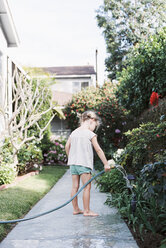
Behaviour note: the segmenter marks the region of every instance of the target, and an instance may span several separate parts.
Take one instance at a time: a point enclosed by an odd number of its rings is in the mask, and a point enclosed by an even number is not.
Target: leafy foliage
[[[128,137],[128,142],[125,148],[125,152],[123,154],[120,159],[120,164],[126,168],[128,170],[139,172],[143,167],[144,164],[146,163],[158,161],[158,157],[162,157],[166,156],[165,150],[166,144],[166,121],[163,121],[157,125],[151,122],[144,124],[142,124],[137,128],[130,130],[124,134]]]
[[[17,167],[18,167],[19,174],[23,174],[27,172],[29,170],[33,168],[34,164],[38,163],[37,164],[42,162],[43,158],[41,149],[39,148],[35,142],[30,142],[32,143],[27,143],[23,145],[21,149],[19,150],[18,155],[18,163]]]
[[[162,206],[165,207],[166,207],[166,159],[164,163],[164,161],[156,162],[153,164],[146,164],[141,171],[140,178],[141,176],[142,183],[142,187],[144,196],[146,199],[153,198],[155,197],[157,201],[157,204]]]
[[[104,174],[98,178],[96,179],[96,183],[101,192],[108,192],[113,193],[117,192],[119,193],[123,192],[124,189],[126,185],[125,180],[123,178],[122,174],[118,171],[116,169],[113,169],[109,172]]]
[[[17,174],[17,169],[13,162],[14,162],[13,159],[12,146],[9,139],[6,138],[1,145],[0,150],[0,185],[3,184],[8,184],[12,182],[15,178]]]
[[[135,47],[131,56],[128,60],[128,67],[118,74],[119,84],[116,93],[118,99],[120,104],[122,105],[128,110],[135,116],[140,115],[142,111],[148,108],[151,94],[153,90],[158,93],[163,98],[166,94],[166,66],[165,68],[166,60],[166,28],[157,34],[149,37],[148,41],[144,41],[139,45]]]
[[[166,181],[166,177],[165,173],[166,169],[166,162],[160,162],[152,164],[148,164],[144,166],[139,177],[137,177],[137,181],[135,187],[133,188],[136,200],[136,208],[134,213],[132,210],[132,195],[128,194],[127,190],[123,190],[122,192],[119,192],[119,189],[115,191],[114,192],[111,197],[109,196],[106,202],[108,205],[112,205],[118,208],[123,218],[127,219],[128,224],[132,225],[134,230],[138,230],[140,232],[141,236],[148,231],[154,234],[158,233],[164,236],[166,229],[166,223],[165,219],[166,215],[166,199],[165,195],[166,187],[165,189]]]
[[[139,42],[146,39],[150,35],[148,34],[153,34],[166,24],[166,8],[164,0],[155,0],[151,1],[143,0],[138,0],[134,2],[131,0],[126,1],[116,0],[104,0],[102,5],[99,9],[97,14],[98,26],[102,28],[104,35],[107,47],[107,52],[110,56],[105,61],[107,69],[110,78],[116,78],[116,72],[121,70],[125,65],[124,61],[126,57],[126,55],[130,52],[130,48],[134,46]]]
[[[67,106],[65,110],[65,115],[70,129],[73,130],[78,127],[79,123],[79,118],[78,113],[80,114],[87,110],[94,110],[102,120],[102,123],[100,127],[97,131],[99,143],[106,152],[109,151],[111,146],[117,147],[121,145],[122,143],[123,132],[123,128],[125,124],[125,110],[119,106],[118,102],[114,95],[113,90],[113,85],[109,82],[104,84],[102,88],[88,88],[74,95],[71,102]]]

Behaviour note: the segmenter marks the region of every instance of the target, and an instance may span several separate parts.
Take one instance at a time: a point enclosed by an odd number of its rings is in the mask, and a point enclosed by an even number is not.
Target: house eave
[[[51,78],[58,79],[91,79],[94,74],[84,75],[58,75],[54,74],[56,75],[52,75],[48,76]],[[38,78],[47,78],[47,76],[43,75],[39,75],[35,76],[35,75],[31,77]]]
[[[7,0],[0,0],[0,21],[1,27],[7,42],[7,46],[10,47],[16,47],[20,44],[19,39],[14,23]]]
[[[58,75],[54,74],[56,75],[52,75],[50,76],[56,79],[73,79],[78,78],[76,79],[81,78],[79,79],[83,78],[90,79],[92,77],[92,73],[91,75]]]

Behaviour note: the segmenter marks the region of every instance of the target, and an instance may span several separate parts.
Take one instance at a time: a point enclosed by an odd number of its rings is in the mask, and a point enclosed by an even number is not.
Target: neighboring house
[[[5,106],[3,105],[8,105],[7,114],[10,116],[12,112],[12,90],[11,79],[15,65],[15,63],[11,60],[7,54],[7,51],[9,47],[17,47],[19,43],[19,41],[15,26],[12,17],[8,4],[7,0],[0,0],[0,111]],[[1,134],[5,129],[5,124],[4,119],[1,114],[1,111],[0,113],[0,137],[2,136]]]
[[[87,87],[93,86],[96,87],[96,73],[93,66],[74,66],[52,67],[43,67],[41,68],[44,72],[49,73],[50,77],[54,79],[56,84],[52,84],[51,87],[52,92],[53,96],[53,101],[55,101],[63,108],[70,100],[71,102],[72,96],[73,94],[78,92]],[[56,134],[57,135],[66,135],[71,131],[67,129],[67,124],[65,120],[61,120],[56,117],[55,117],[51,124],[52,132]]]

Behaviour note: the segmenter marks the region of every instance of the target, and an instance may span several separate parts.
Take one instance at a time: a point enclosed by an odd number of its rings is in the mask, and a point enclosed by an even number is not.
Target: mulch
[[[144,232],[144,230],[140,236],[140,234],[138,229],[137,227],[135,233],[132,227],[132,225],[128,225],[128,223],[125,221],[136,242],[139,247],[140,248],[160,248],[161,244],[161,241],[165,239],[166,238],[165,235],[163,235],[156,233],[154,234],[150,232]]]

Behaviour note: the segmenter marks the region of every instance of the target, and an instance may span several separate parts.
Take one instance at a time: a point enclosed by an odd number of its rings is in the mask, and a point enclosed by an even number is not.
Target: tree
[[[40,82],[42,81],[36,80],[28,79],[16,69],[15,69],[12,81],[12,98],[10,103],[7,104],[12,104],[13,110],[10,117],[8,113],[9,105],[2,106],[1,112],[5,120],[6,134],[10,137],[11,143],[13,147],[13,154],[15,163],[17,163],[17,154],[20,149],[24,144],[33,140],[40,141],[43,137],[45,131],[56,114],[63,117],[63,113],[57,107],[53,105],[51,95],[47,85]]]
[[[161,28],[166,25],[166,4],[165,0],[104,0],[104,4],[99,8],[97,16],[98,24],[99,27],[103,28],[103,31],[106,42],[108,56],[105,62],[107,70],[109,73],[109,77],[113,79],[116,78],[116,72],[121,71],[125,64],[125,59],[131,48],[135,45],[142,40],[148,38],[149,34],[153,34]]]
[[[154,35],[150,36],[148,40],[142,42],[137,46],[133,50],[131,56],[128,60],[127,67],[121,71],[123,72],[118,73],[118,78],[119,84],[116,91],[116,95],[120,104],[128,110],[135,116],[139,116],[144,110],[148,108],[150,101],[150,97],[153,92],[157,92],[160,97],[166,97],[166,35],[166,28],[163,28],[159,33]]]

